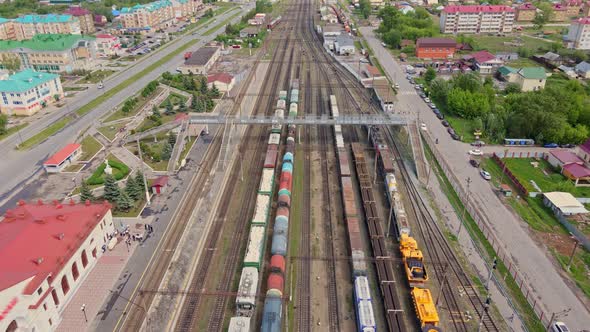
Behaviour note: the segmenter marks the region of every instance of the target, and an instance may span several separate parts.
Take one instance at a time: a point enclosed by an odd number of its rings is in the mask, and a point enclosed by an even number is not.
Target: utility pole
[[[484,304],[483,310],[480,316],[480,320],[478,326],[478,332],[481,332],[481,329],[483,325],[483,318],[485,314],[487,314],[491,301],[491,299],[488,293],[488,295]]]
[[[150,206],[151,202],[150,201],[150,197],[147,184],[146,175],[144,171],[144,165],[141,148],[140,145],[139,139],[137,136],[136,141],[139,155],[140,159],[140,165],[143,179],[144,187],[146,198],[146,202],[147,206]]]
[[[574,237],[575,244],[574,245],[572,252],[571,252],[567,266],[567,271],[570,271],[572,261],[576,250],[579,244],[579,240],[578,239]],[[573,234],[570,233],[570,234],[573,238]]]
[[[550,320],[549,323],[546,328],[547,328],[548,331],[551,331],[551,328],[554,321],[558,318],[563,317],[567,317],[569,312],[571,311],[571,308],[570,308],[557,312],[553,312]]]
[[[391,197],[390,202],[389,217],[388,222],[386,238],[390,236],[390,232],[392,220],[393,214],[393,197]]]
[[[496,270],[497,266],[497,257],[494,257],[492,265],[489,270],[488,279],[487,279],[485,287],[489,294],[489,284],[493,274],[493,271]]]
[[[460,234],[463,225],[463,221],[465,217],[466,212],[466,208],[469,202],[469,197],[470,191],[469,191],[471,180],[469,176],[466,181],[467,181],[467,192],[466,201],[464,205],[462,216],[460,220],[459,219],[460,224],[459,229],[456,236],[458,238]]]

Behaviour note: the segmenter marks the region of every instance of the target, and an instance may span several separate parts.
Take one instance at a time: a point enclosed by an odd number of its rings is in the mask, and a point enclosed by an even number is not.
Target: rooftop
[[[136,4],[135,6],[131,7],[125,7],[121,9],[120,13],[122,14],[126,14],[133,13],[137,11],[145,11],[152,12],[162,8],[168,7],[172,6],[172,2],[167,0],[158,0],[160,1],[156,1],[146,4]]]
[[[525,67],[518,70],[518,74],[521,76],[526,79],[546,79],[547,75],[544,68],[540,67]]]
[[[0,92],[24,92],[30,90],[36,86],[59,77],[59,75],[55,74],[48,73],[42,72],[37,72],[31,69],[27,69],[9,76],[7,80],[0,80]]]
[[[69,14],[75,16],[80,16],[93,14],[90,11],[84,8],[77,6],[71,6],[73,7],[69,7],[65,12],[67,14]]]
[[[465,59],[470,60],[472,59],[479,63],[484,63],[488,61],[496,59],[496,56],[485,50],[484,50],[473,53],[464,57]]]
[[[501,75],[505,75],[504,76],[512,73],[516,73],[518,70],[518,69],[508,66],[503,66],[499,68],[498,71]]]
[[[446,38],[419,38],[416,43],[417,47],[456,47],[457,45],[456,41],[454,39]]]
[[[13,20],[16,22],[23,23],[64,23],[73,20],[73,16],[67,15],[47,14],[49,15],[27,15],[21,16]]]
[[[543,193],[544,197],[548,200],[555,206],[559,209],[563,211],[565,209],[569,210],[568,213],[574,212],[575,213],[587,213],[588,211],[584,208],[583,204],[578,201],[572,194],[565,192],[551,192],[549,193]]]
[[[37,34],[32,39],[20,41],[8,40],[4,40],[0,41],[0,51],[10,50],[20,48],[28,49],[36,51],[61,51],[73,48],[79,41],[86,40],[92,40],[95,38],[91,36],[79,35],[55,34]]]
[[[553,5],[552,8],[555,11],[566,11],[567,9],[568,8],[564,5],[559,3],[557,3]]]
[[[213,46],[206,46],[208,47],[203,47],[192,53],[191,57],[185,61],[185,65],[201,66],[206,64],[211,58],[219,49],[219,47]]]
[[[590,24],[590,17],[583,17],[585,18],[580,18],[573,21],[572,22],[572,23],[583,24],[581,25],[586,25]]]
[[[44,163],[44,165],[59,165],[81,146],[81,145],[76,143],[72,143],[67,145],[62,149],[52,156],[47,160]]]
[[[590,139],[588,139],[588,140],[584,142],[584,143],[579,146],[581,150],[583,150],[585,152],[590,154]]]
[[[70,259],[77,249],[109,211],[111,207],[109,203],[99,204],[77,204],[71,203],[62,205],[56,201],[52,204],[45,204],[41,201],[30,205],[21,200],[15,209],[7,210],[0,224],[0,281],[0,290],[4,290],[18,283],[31,278],[25,289],[25,294],[31,294],[50,276],[56,276]]]
[[[574,163],[563,166],[565,167],[562,168],[573,176],[573,177],[578,178],[583,178],[590,177],[590,169],[589,169],[582,165]]]
[[[575,70],[578,71],[582,72],[586,72],[590,71],[590,63],[583,61],[575,66]]]
[[[487,6],[479,5],[454,5],[452,6],[448,6],[443,9],[443,12],[448,13],[488,13],[509,12],[513,12],[514,10],[513,8],[508,6],[502,5],[485,5]]]
[[[151,187],[162,187],[167,185],[169,178],[168,176],[160,176],[153,180]]]
[[[552,155],[562,163],[564,164],[577,163],[583,163],[583,160],[577,156],[577,155],[572,152],[568,150],[553,150],[549,152]]]
[[[233,81],[233,76],[229,74],[225,73],[217,73],[209,75],[208,76],[207,81],[209,82],[207,83],[220,82],[227,84],[231,83],[232,79]]]
[[[536,7],[531,3],[526,3],[517,7],[518,10],[536,10]]]
[[[96,38],[99,39],[111,39],[116,38],[116,37],[110,34],[100,34],[96,35]]]
[[[345,46],[354,46],[354,41],[351,37],[346,34],[342,34],[336,37],[336,41],[339,45],[340,47]]]

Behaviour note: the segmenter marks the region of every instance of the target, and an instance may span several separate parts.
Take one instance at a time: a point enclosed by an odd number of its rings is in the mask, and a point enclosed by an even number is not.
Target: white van
[[[570,331],[565,324],[566,323],[560,322],[556,322],[552,325],[551,330],[553,332],[570,332]]]

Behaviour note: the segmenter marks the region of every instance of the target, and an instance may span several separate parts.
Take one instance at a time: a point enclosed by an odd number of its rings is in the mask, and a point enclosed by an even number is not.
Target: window
[[[76,280],[77,280],[79,276],[79,273],[76,262],[75,261],[72,265],[72,275],[75,281]]]
[[[50,327],[52,324],[52,320],[50,319],[48,320]]]
[[[43,291],[42,287],[40,287],[37,291],[38,295],[41,295]]]
[[[95,247],[92,252],[92,255],[95,259],[97,256],[97,250]]]
[[[67,294],[70,289],[68,281],[66,276],[64,275],[62,278],[61,283],[62,291],[64,295]]]
[[[47,306],[45,302],[43,305],[44,310],[47,311]]]
[[[86,256],[86,252],[87,251],[83,250],[81,256],[82,264],[84,268],[87,266],[88,262],[87,255]]]
[[[59,305],[59,300],[56,289],[53,289],[52,292],[52,296],[54,304],[57,306]]]

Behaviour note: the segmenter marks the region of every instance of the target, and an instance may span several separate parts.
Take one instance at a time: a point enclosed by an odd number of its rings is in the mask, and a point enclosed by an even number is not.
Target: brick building
[[[576,49],[586,50],[590,49],[590,17],[585,17],[587,18],[582,18],[572,21],[569,27],[567,36],[566,37],[568,47]]]
[[[80,24],[81,34],[91,34],[96,31],[94,23],[94,15],[88,10],[77,6],[73,6],[64,12],[67,14],[71,15],[79,20]]]
[[[516,13],[515,20],[517,21],[524,22],[528,22],[533,21],[536,15],[536,12],[537,8],[531,3],[526,3],[516,7]]]
[[[419,58],[442,59],[453,57],[454,53],[455,53],[457,44],[456,44],[455,40],[447,38],[419,38],[416,43],[416,56]]]
[[[80,20],[72,15],[63,15],[49,14],[47,15],[27,15],[21,16],[15,19],[10,19],[0,18],[0,40],[27,40],[32,38],[38,34],[81,34]]]
[[[445,33],[459,34],[462,33],[507,33],[512,32],[515,18],[515,11],[512,7],[501,5],[461,5],[457,6],[446,6],[441,13],[440,20],[440,32]]]

